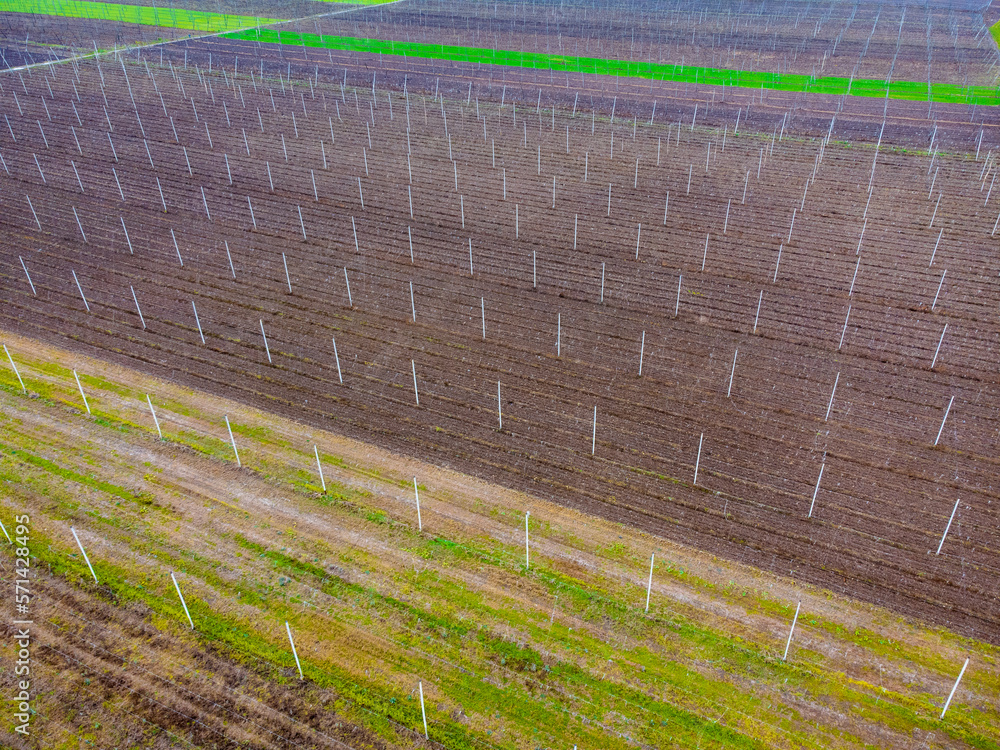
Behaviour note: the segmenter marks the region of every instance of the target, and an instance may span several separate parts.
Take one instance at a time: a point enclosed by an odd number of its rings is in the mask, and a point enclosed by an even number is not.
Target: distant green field
[[[174,8],[160,8],[100,2],[88,2],[76,0],[0,0],[0,12],[25,13],[76,18],[116,21],[125,23],[193,30],[211,33],[239,29],[278,22],[282,19],[263,18],[197,11]]]
[[[226,34],[228,38],[332,49],[529,68],[747,88],[925,101],[977,104],[981,106],[1000,106],[1000,93],[994,88],[897,80],[886,84],[885,80],[855,79],[747,71],[559,55],[459,46],[421,44],[388,40],[295,33],[268,29],[254,29]]]

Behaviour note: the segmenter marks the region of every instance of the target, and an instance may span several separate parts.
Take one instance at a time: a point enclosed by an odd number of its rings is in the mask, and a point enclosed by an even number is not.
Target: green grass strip
[[[369,6],[373,5],[377,5],[399,1],[397,0],[316,0],[317,2],[334,3]]]
[[[210,33],[240,29],[266,24],[278,23],[282,19],[275,19],[197,11],[177,8],[161,8],[122,4],[73,0],[0,0],[0,12],[23,13],[113,21],[151,26],[192,30]]]
[[[990,27],[990,32],[997,45],[1000,49],[1000,20],[997,23]]]
[[[387,40],[297,33],[267,29],[250,29],[227,34],[226,38],[281,44],[506,66],[722,86],[842,95],[996,106],[1000,105],[1000,92],[995,88],[897,80],[886,84],[885,80],[855,79],[747,71],[559,55],[459,46],[422,44]]]

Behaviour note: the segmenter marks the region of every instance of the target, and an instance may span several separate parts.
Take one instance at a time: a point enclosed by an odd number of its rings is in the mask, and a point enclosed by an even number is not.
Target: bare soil
[[[0,128],[0,147],[7,165],[0,315],[5,326],[486,479],[995,642],[1000,629],[997,595],[997,309],[1000,297],[991,251],[1000,191],[988,194],[996,166],[976,150],[962,107],[941,108],[940,131],[954,130],[973,154],[907,152],[923,123],[882,142],[871,178],[882,104],[862,101],[863,117],[841,112],[829,144],[744,100],[718,107],[705,127],[687,98],[661,100],[652,126],[622,105],[581,97],[574,117],[569,88],[538,106],[525,72],[515,93],[483,80],[445,102],[409,92],[409,119],[399,71],[354,69],[345,90],[341,66],[304,51],[292,86],[286,77],[293,60],[274,56],[261,63],[250,46],[223,72],[154,58],[139,64],[89,63],[18,80],[1,95],[15,137]],[[957,498],[962,500],[940,554],[934,554]],[[935,438],[951,396],[955,400],[937,446]],[[948,327],[934,370],[929,367],[945,323]],[[450,65],[410,61],[448,76]],[[70,271],[75,271],[91,308],[88,314]],[[503,403],[503,431],[497,420],[497,380]],[[338,378],[331,338],[336,337],[343,383]],[[306,64],[320,71],[319,80],[302,79]],[[201,344],[191,300],[207,340]],[[591,456],[594,405],[598,432]],[[33,296],[19,258],[33,276]]]

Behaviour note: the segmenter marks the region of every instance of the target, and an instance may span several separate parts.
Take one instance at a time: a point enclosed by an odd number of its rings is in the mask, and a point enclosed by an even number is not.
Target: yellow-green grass
[[[429,694],[430,737],[448,747],[602,746],[857,747],[927,732],[933,741],[988,748],[1000,741],[998,648],[696,553],[628,529],[429,467],[231,403],[12,337],[5,339],[34,398],[24,395],[8,363],[0,361],[0,518],[31,510],[35,561],[94,595],[141,609],[157,627],[184,631],[187,622],[166,571],[178,571],[200,642],[283,683],[298,677],[283,628],[291,622],[306,679],[354,703],[353,719],[388,738],[401,726],[423,729],[412,689],[419,678]],[[965,654],[973,657],[958,698],[942,722],[939,709]],[[69,531],[71,524],[81,533],[102,586],[95,585]],[[411,476],[420,475],[425,531],[417,530],[411,492]],[[788,662],[780,658],[798,598],[804,601]],[[531,507],[532,565],[524,565],[523,528],[523,508]],[[229,414],[245,468],[237,470],[221,414]],[[643,611],[650,551],[656,552],[651,610]],[[145,394],[156,404],[165,441],[157,441]],[[94,414],[87,416],[70,370],[77,369]],[[318,445],[328,489],[322,493],[311,446]]]

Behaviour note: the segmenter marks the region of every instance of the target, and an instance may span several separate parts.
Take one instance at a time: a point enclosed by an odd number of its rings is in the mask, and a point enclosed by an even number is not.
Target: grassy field
[[[234,30],[281,22],[279,19],[224,14],[181,9],[73,0],[0,0],[0,12],[21,13],[113,21],[159,27],[185,29],[210,33]]]
[[[28,395],[4,356],[0,368],[0,518],[10,530],[14,515],[30,514],[33,569],[41,581],[34,605],[46,654],[38,681],[36,735],[50,738],[45,747],[118,746],[131,726],[181,732],[144,703],[126,713],[112,701],[72,699],[108,676],[68,650],[67,642],[85,618],[118,655],[112,672],[182,682],[189,694],[206,694],[228,670],[243,669],[245,690],[309,727],[327,710],[357,734],[402,748],[424,740],[417,684],[422,681],[430,739],[450,748],[593,747],[845,748],[874,746],[996,747],[1000,739],[1000,649],[661,540],[530,497],[126,370],[4,334]],[[210,708],[200,721],[235,742],[238,723]],[[940,710],[966,656],[972,660],[945,718]],[[100,581],[95,584],[69,530],[76,528]],[[195,627],[191,631],[169,574],[180,581]],[[288,621],[306,679],[301,683],[284,628]],[[802,604],[787,660],[782,658],[796,604]],[[418,530],[412,478],[419,484],[423,530]],[[228,415],[243,467],[237,467],[224,416]],[[71,371],[79,373],[91,414],[85,408]],[[13,645],[5,639],[2,663],[13,664]],[[649,610],[645,611],[647,577],[654,552]],[[147,393],[157,411],[162,441],[147,406]],[[525,511],[530,535],[530,565],[525,560]],[[13,673],[4,665],[0,684],[9,689]],[[170,706],[161,686],[149,694]]]
[[[733,87],[910,100],[977,104],[981,106],[1000,106],[1000,95],[994,88],[900,80],[891,81],[834,77],[819,77],[803,75],[627,61],[623,60],[537,53],[463,46],[435,45],[387,40],[297,33],[270,29],[249,29],[228,34],[228,38],[313,47],[527,68]]]

